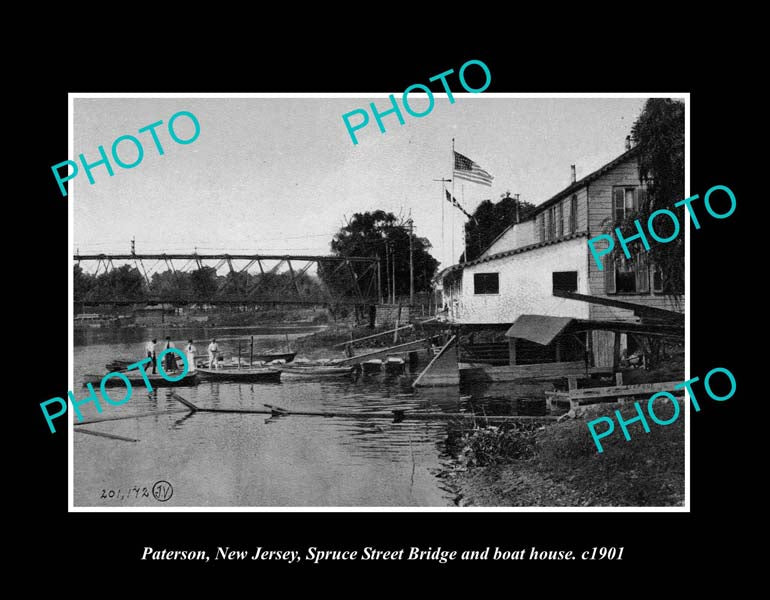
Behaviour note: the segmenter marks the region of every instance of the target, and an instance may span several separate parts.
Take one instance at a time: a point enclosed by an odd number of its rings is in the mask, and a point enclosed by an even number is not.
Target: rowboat
[[[394,373],[400,373],[404,371],[405,365],[405,361],[399,357],[395,357],[391,356],[386,359],[385,364],[385,368],[387,372]]]
[[[312,365],[301,365],[293,364],[283,366],[284,374],[308,377],[313,377],[317,376],[324,377],[330,377],[349,376],[353,371],[355,367],[348,366]]]
[[[115,359],[105,365],[106,370],[109,372],[120,371],[124,371],[128,369],[129,365],[139,362],[144,359],[139,358],[137,359]],[[181,360],[174,356],[178,368],[181,368]]]
[[[116,359],[104,365],[108,372],[127,370],[128,366],[138,361],[140,359]]]
[[[252,360],[255,361],[260,361],[268,363],[272,361],[284,361],[288,363],[292,362],[296,356],[296,352],[288,352],[286,353],[272,353],[254,354]]]
[[[370,373],[379,372],[383,365],[383,361],[379,359],[371,359],[361,363],[362,367],[364,373]]]
[[[154,374],[148,373],[144,374],[152,387],[171,387],[197,385],[198,379],[196,372],[188,372],[188,374],[178,381],[170,381],[166,379],[159,373]],[[124,371],[122,375],[130,381],[133,386],[143,386],[145,383],[143,376],[138,370]],[[85,378],[83,387],[90,383],[95,387],[100,386],[103,376],[88,374]],[[126,386],[122,377],[112,377],[105,382],[105,387],[115,387]],[[178,377],[179,373],[167,373],[168,376],[174,378]]]
[[[199,368],[196,371],[203,380],[219,381],[244,382],[278,382],[281,378],[281,369],[270,367],[247,367],[243,368],[221,368],[217,369]]]

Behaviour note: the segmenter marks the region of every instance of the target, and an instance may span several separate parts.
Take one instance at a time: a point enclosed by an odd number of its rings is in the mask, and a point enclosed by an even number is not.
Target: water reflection
[[[150,486],[161,478],[173,484],[174,494],[164,506],[439,506],[451,504],[451,496],[441,488],[434,472],[440,467],[439,444],[445,436],[445,424],[440,421],[402,421],[356,417],[356,413],[399,409],[452,410],[460,406],[457,389],[429,390],[414,395],[411,386],[415,373],[407,368],[404,374],[383,373],[322,380],[288,379],[280,383],[234,383],[205,381],[194,387],[157,389],[150,393],[136,391],[130,402],[118,407],[105,407],[110,415],[154,412],[152,417],[99,423],[102,431],[142,440],[132,445],[94,436],[75,434],[75,503],[79,506],[161,506],[152,498],[127,498],[119,504],[100,499],[101,490],[135,485]],[[110,342],[75,347],[75,384],[79,385],[87,372],[103,373],[103,365],[112,358],[136,353],[135,342],[119,336]],[[263,410],[266,403],[292,411],[331,411],[351,414],[345,417],[277,416],[260,414],[160,413],[183,408],[172,392],[202,408]]]

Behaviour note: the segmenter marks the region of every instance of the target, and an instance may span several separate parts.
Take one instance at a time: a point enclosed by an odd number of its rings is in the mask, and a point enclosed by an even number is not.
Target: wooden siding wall
[[[589,184],[588,193],[589,217],[589,238],[602,233],[607,221],[612,218],[612,186],[639,186],[638,168],[636,159],[634,158],[617,166]],[[611,298],[679,312],[684,311],[684,296],[678,304],[669,297],[652,293],[642,294],[607,294],[605,290],[604,271],[599,270],[593,255],[586,245],[589,274],[589,294]],[[635,320],[633,312],[628,310],[594,304],[590,304],[589,319],[600,320]],[[616,240],[615,249],[620,248]]]

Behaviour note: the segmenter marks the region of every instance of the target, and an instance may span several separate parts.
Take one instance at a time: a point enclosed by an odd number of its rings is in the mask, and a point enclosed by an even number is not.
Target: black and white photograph
[[[457,512],[689,510],[689,400],[681,383],[687,380],[690,211],[708,221],[703,204],[682,205],[689,192],[689,93],[467,93],[453,93],[378,94],[166,94],[70,93],[70,158],[54,172],[70,212],[70,369],[73,409],[53,424],[70,429],[71,511],[426,511]],[[728,204],[715,190],[712,206],[723,215]]]

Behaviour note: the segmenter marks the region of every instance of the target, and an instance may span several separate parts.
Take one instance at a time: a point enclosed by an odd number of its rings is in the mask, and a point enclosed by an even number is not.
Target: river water
[[[308,507],[376,507],[453,506],[453,496],[442,488],[437,473],[446,460],[441,449],[447,426],[446,421],[377,419],[352,417],[337,418],[204,413],[165,414],[85,425],[76,428],[139,440],[127,441],[74,432],[74,505],[80,507]],[[311,381],[284,378],[280,383],[230,383],[202,382],[194,387],[175,388],[178,393],[200,407],[261,410],[266,403],[292,410],[366,411],[414,408],[455,412],[461,407],[458,388],[441,388],[412,394],[411,383],[429,358],[421,352],[421,364],[401,377],[382,374]],[[86,398],[87,390],[82,387],[86,374],[105,374],[104,364],[115,357],[142,359],[148,337],[165,338],[165,330],[151,329],[93,329],[75,332],[74,379],[76,398]],[[237,342],[254,335],[255,349],[280,349],[288,336],[289,340],[319,329],[310,325],[278,328],[176,328],[168,331],[179,349],[192,337],[201,353],[212,337],[216,337],[225,356],[237,353]],[[179,409],[182,405],[170,397],[170,388],[159,388],[150,393],[143,387],[135,387],[131,400],[122,406],[105,405],[100,416],[92,403],[82,406],[83,419]],[[110,388],[115,400],[120,400],[124,388]],[[244,357],[249,347],[243,343]]]

